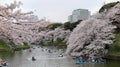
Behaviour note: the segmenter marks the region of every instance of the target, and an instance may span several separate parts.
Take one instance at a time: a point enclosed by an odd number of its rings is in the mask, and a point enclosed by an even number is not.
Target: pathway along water
[[[96,63],[94,64],[95,63],[90,63],[78,65],[76,65],[74,61],[70,58],[66,56],[60,57],[59,56],[61,53],[61,51],[57,51],[54,49],[52,49],[52,52],[54,53],[50,53],[46,50],[48,50],[47,48],[43,49],[41,48],[35,47],[35,49],[32,49],[31,53],[29,50],[24,50],[15,52],[15,54],[11,56],[7,57],[7,62],[8,62],[6,67],[119,67],[119,63],[120,63],[119,61],[108,61],[104,63]],[[36,61],[32,61],[32,59],[33,55],[35,59],[36,57]]]

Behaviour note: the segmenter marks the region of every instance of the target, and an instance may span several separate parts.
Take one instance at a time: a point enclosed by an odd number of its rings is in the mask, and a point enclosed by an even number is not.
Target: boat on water
[[[93,63],[100,63],[105,62],[105,60],[101,58],[94,58],[90,57],[89,59],[88,57],[88,61],[89,61]]]
[[[85,60],[83,57],[72,57],[72,59],[76,61],[75,64],[87,64],[87,62],[86,61],[93,63],[101,63],[106,61],[101,58],[97,58],[89,57],[88,60]]]
[[[32,57],[32,61],[36,61],[36,59],[33,55]]]
[[[87,64],[87,62],[77,62],[74,64]]]
[[[73,60],[76,60],[75,64],[86,64],[88,63],[84,61],[82,57],[72,57]]]
[[[76,57],[72,57],[73,60],[79,60],[81,58]]]
[[[0,67],[7,66],[7,62],[3,60],[1,60],[0,63]]]

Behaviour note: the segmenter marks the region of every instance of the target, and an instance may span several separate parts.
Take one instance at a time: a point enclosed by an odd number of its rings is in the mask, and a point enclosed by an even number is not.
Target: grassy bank
[[[2,40],[0,40],[0,57],[1,59],[5,59],[9,56],[13,55],[15,53],[13,51],[17,51],[22,49],[26,49],[30,48],[29,45],[25,42],[24,41],[24,45],[18,45],[12,44],[15,46],[11,46],[14,48],[11,50],[9,46],[7,46],[5,42]]]
[[[14,46],[14,50],[16,50],[27,49],[31,47],[25,42],[24,41],[24,45],[16,45]]]
[[[0,40],[0,51],[9,51],[10,49],[3,40]]]
[[[109,47],[109,51],[107,55],[114,56],[120,56],[120,32],[116,34],[115,37],[115,42],[114,40],[113,45],[112,43]]]
[[[2,40],[0,40],[0,52],[5,52],[10,51],[10,47],[6,45],[6,43]],[[16,45],[12,46],[13,48],[13,50],[17,50],[26,49],[30,48],[28,44],[25,42],[24,41],[24,45]]]
[[[9,48],[3,40],[0,40],[0,58],[3,59],[4,59],[8,56],[12,54],[12,52],[10,50],[10,46]]]
[[[27,45],[15,45],[17,46],[13,49],[16,51],[17,50],[26,49],[31,48]]]
[[[6,59],[8,57],[13,55],[13,52],[9,51],[5,52],[0,52],[0,58],[2,59]]]

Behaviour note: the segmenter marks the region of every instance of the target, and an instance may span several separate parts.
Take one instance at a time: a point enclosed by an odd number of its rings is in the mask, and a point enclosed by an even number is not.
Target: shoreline
[[[108,60],[111,60],[120,61],[120,56],[115,56],[110,55],[103,57]]]
[[[20,47],[19,48],[16,48],[11,50],[7,50],[7,49],[0,49],[0,52],[8,52],[11,51],[12,52],[12,51],[20,51],[20,50],[26,50],[26,49],[30,49],[30,47],[23,48],[23,47],[20,48]],[[120,56],[113,56],[113,55],[108,55],[103,58],[108,60],[115,60],[115,61],[120,61]],[[57,49],[56,47],[50,47],[50,46],[47,46],[47,48],[49,48],[49,49]],[[63,51],[64,51],[64,48]],[[45,46],[44,46],[45,47]],[[58,49],[59,50],[59,49]]]

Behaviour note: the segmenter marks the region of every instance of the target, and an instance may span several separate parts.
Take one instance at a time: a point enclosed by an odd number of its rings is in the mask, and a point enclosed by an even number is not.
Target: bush
[[[62,41],[65,39],[57,38],[57,40],[55,41],[43,41],[45,42],[41,41],[40,44],[42,46],[52,46],[56,47],[60,49],[63,49],[67,47],[66,42]]]
[[[118,3],[120,2],[118,1],[116,2],[112,2],[104,5],[100,8],[99,13],[101,12],[105,12],[104,11],[109,9],[113,7]]]
[[[30,48],[30,47],[27,42],[22,42],[25,44],[23,45],[15,45],[13,49],[13,50],[18,51],[16,50],[26,49]]]
[[[72,31],[82,20],[78,20],[77,22],[72,22],[74,23],[68,22],[67,22],[63,24],[63,28],[66,30],[68,30]]]
[[[109,47],[109,51],[107,55],[114,56],[120,56],[120,33],[117,33],[115,36],[115,42],[114,40],[113,45],[112,43]]]
[[[75,27],[76,29],[76,26],[83,20],[78,20],[77,22],[71,23],[71,29],[72,31]]]
[[[10,47],[6,45],[6,43],[2,40],[0,40],[0,50],[2,51],[6,51],[10,50]]]
[[[59,27],[62,26],[62,23],[53,23],[49,25],[45,28],[47,29],[54,30],[54,29]]]
[[[120,51],[120,33],[119,33],[115,35],[115,41],[114,41],[112,45],[111,43],[109,50],[112,51]]]
[[[63,28],[66,30],[71,30],[71,23],[69,22],[67,22],[63,24]]]
[[[58,38],[57,39],[54,43],[54,47],[55,46],[60,49],[62,49],[67,48],[66,42],[62,41],[65,39]]]
[[[25,46],[28,46],[28,43],[27,42],[23,42]]]
[[[39,27],[38,32],[46,30],[46,28],[44,27]]]

